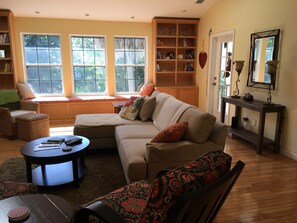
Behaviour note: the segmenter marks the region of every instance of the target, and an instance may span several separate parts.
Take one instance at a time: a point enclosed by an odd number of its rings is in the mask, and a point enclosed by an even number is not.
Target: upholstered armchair
[[[16,124],[15,117],[25,114],[39,111],[39,103],[33,102],[20,101],[19,97],[16,91],[14,90],[0,90],[0,134],[1,134],[10,138],[15,138],[17,135],[17,129]]]
[[[197,222],[202,223],[209,223],[213,221],[242,171],[245,164],[239,160],[230,172],[231,156],[219,150],[213,150],[213,151],[182,167],[166,171],[158,175],[152,184],[142,180],[134,182],[102,197],[96,199],[80,207],[76,212],[74,216],[74,223],[103,222],[158,223],[164,222],[187,223]]]

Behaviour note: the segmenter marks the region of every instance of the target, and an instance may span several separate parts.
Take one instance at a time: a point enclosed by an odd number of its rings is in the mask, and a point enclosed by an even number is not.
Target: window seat
[[[60,97],[38,97],[34,99],[30,99],[29,101],[38,102],[40,105],[40,113],[49,114],[49,121],[57,121],[61,120],[65,121],[70,120],[74,120],[76,115],[81,114],[109,113],[114,113],[114,108],[112,102],[119,101],[125,101],[129,99],[132,95],[122,95],[120,96],[82,96]]]
[[[29,99],[25,101],[31,101],[41,103],[57,103],[62,102],[60,103],[69,102],[85,102],[104,101],[125,101],[131,97],[133,95],[125,95],[121,96],[75,96],[65,97],[61,96],[55,97],[37,97],[33,99]]]

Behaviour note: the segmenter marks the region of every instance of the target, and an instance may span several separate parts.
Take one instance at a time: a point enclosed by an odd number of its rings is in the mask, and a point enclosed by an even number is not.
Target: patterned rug
[[[85,157],[85,161],[87,168],[87,172],[85,176],[81,179],[79,188],[74,188],[71,184],[54,187],[44,188],[39,188],[39,193],[46,193],[56,195],[61,197],[68,201],[74,208],[91,200],[98,197],[110,192],[122,186],[126,185],[126,183],[118,154],[114,153],[99,153],[95,154],[90,154]],[[6,161],[0,166],[0,181],[7,180],[13,180],[19,182],[26,182],[25,162],[23,158],[14,158]]]

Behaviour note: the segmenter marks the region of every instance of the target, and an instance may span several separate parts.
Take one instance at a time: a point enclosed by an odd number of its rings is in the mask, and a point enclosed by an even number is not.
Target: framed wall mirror
[[[273,60],[278,60],[278,52],[279,46],[280,30],[276,29],[262,32],[252,33],[251,36],[250,51],[249,66],[249,70],[247,84],[248,87],[252,87],[263,88],[267,89],[270,86],[274,91],[275,87],[275,81],[271,81],[271,76],[267,72],[267,66],[266,62]]]

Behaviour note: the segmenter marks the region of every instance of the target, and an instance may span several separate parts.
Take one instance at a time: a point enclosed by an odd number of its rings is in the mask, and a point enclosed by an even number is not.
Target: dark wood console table
[[[268,144],[273,145],[274,152],[279,152],[280,147],[281,133],[283,122],[285,106],[277,104],[271,105],[265,105],[264,101],[255,100],[251,102],[243,100],[243,98],[222,97],[221,110],[221,120],[224,124],[225,118],[226,103],[232,104],[236,106],[235,109],[235,115],[240,121],[241,108],[245,108],[247,109],[256,111],[260,113],[258,131],[258,133],[256,134],[242,128],[231,128],[231,132],[236,136],[240,137],[253,144],[256,145],[256,150],[257,154],[262,154],[262,149],[264,144]],[[277,113],[276,128],[275,137],[273,141],[264,137],[264,133],[266,113]]]

